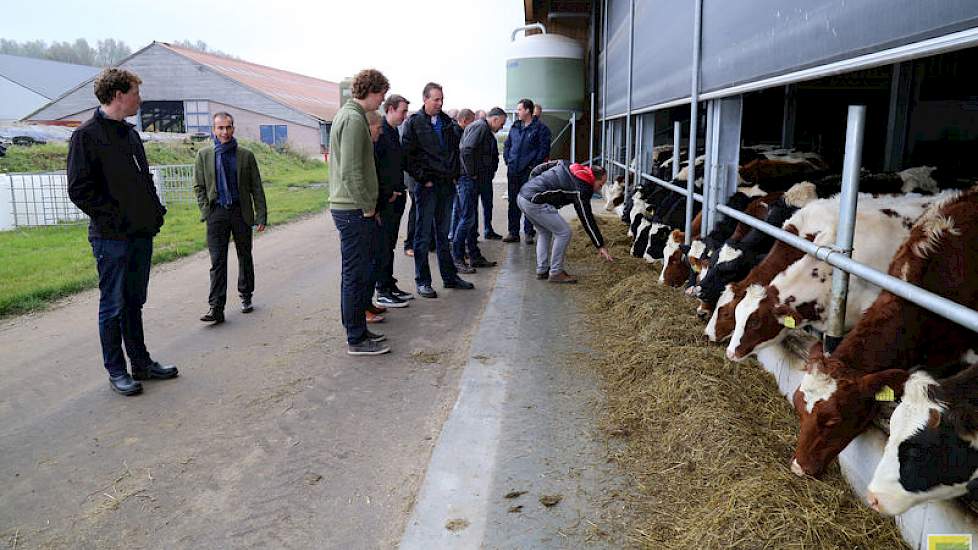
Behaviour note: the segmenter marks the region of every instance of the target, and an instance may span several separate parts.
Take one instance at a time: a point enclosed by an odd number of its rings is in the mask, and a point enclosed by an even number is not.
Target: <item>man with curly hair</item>
[[[100,104],[92,117],[72,133],[67,160],[68,191],[70,200],[91,218],[88,233],[97,267],[100,293],[98,323],[104,366],[108,372],[111,389],[123,395],[134,395],[142,392],[141,380],[174,378],[179,370],[171,365],[162,365],[151,358],[144,341],[142,309],[147,297],[154,238],[163,224],[166,211],[158,196],[139,133],[125,120],[138,112],[141,100],[139,93],[140,78],[132,72],[117,68],[106,68],[94,79],[94,92]],[[131,368],[129,373],[123,351],[123,343]]]
[[[342,265],[341,278],[341,309],[342,323],[347,332],[348,353],[352,355],[377,355],[389,352],[390,347],[381,343],[386,337],[368,330],[366,315],[373,296],[373,286],[370,282],[371,247],[382,222],[377,212],[378,182],[373,147],[366,114],[379,108],[389,87],[388,79],[376,69],[365,69],[356,75],[352,84],[352,98],[346,102],[334,117],[330,138],[329,176],[330,180],[330,211],[340,237]]]

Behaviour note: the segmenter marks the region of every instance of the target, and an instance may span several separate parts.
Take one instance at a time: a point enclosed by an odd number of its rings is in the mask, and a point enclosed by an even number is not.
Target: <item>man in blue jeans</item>
[[[452,241],[453,247],[452,251],[456,267],[463,273],[463,268],[472,269],[479,267],[492,267],[497,264],[488,260],[482,255],[477,244],[477,234],[478,203],[480,187],[487,183],[491,186],[492,179],[498,167],[498,150],[496,146],[495,132],[501,129],[506,119],[506,113],[497,107],[492,109],[486,119],[481,119],[474,122],[465,129],[460,146],[461,174],[457,188],[458,206],[456,210],[457,225]],[[470,260],[470,265],[465,262],[466,253]]]
[[[427,254],[430,246],[435,245],[440,273],[445,288],[468,289],[475,288],[473,284],[460,278],[454,265],[448,243],[448,237],[455,186],[459,173],[459,142],[457,134],[452,130],[452,120],[442,111],[443,97],[442,87],[430,81],[423,89],[423,107],[405,122],[402,140],[407,172],[415,182],[416,225],[414,239],[414,253],[417,289],[419,295],[425,298],[436,298],[437,294],[432,287],[432,279]]]
[[[179,370],[173,365],[162,365],[152,359],[145,345],[141,309],[146,302],[154,239],[163,224],[166,211],[158,197],[142,143],[138,134],[125,118],[137,114],[140,104],[139,77],[126,70],[110,68],[102,71],[94,80],[94,92],[100,104],[93,116],[72,134],[67,161],[68,191],[71,201],[90,217],[89,238],[98,269],[100,296],[98,321],[103,360],[112,390],[123,395],[134,395],[142,392],[141,380],[174,378]],[[123,344],[131,367],[131,375],[127,369]]]
[[[523,213],[517,205],[517,196],[521,188],[528,180],[530,171],[536,166],[544,162],[550,153],[550,144],[547,138],[547,132],[542,122],[533,116],[534,102],[528,99],[521,99],[517,105],[517,120],[512,126],[504,144],[504,158],[507,165],[508,195],[508,235],[501,240],[508,243],[519,242],[520,220],[523,216],[523,229],[527,244],[534,244],[535,233],[532,223],[522,215]]]
[[[382,222],[376,210],[378,195],[378,183],[373,146],[366,113],[378,109],[389,87],[387,78],[377,70],[368,69],[359,72],[354,78],[351,88],[352,98],[347,101],[334,117],[330,138],[329,174],[330,178],[330,211],[339,234],[341,249],[341,309],[342,323],[347,333],[348,353],[352,355],[377,355],[389,352],[391,347],[382,344],[386,336],[368,331],[366,323],[366,308],[370,304],[374,288],[370,281],[371,247]]]

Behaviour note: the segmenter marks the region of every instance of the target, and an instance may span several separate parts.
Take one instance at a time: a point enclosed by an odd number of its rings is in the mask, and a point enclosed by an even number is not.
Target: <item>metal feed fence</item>
[[[8,187],[9,227],[29,227],[86,223],[89,218],[71,202],[68,193],[67,175],[63,172],[49,173],[16,173],[0,175],[0,187]],[[159,196],[164,204],[196,204],[196,197],[193,190],[194,170],[193,165],[166,165],[150,167]]]

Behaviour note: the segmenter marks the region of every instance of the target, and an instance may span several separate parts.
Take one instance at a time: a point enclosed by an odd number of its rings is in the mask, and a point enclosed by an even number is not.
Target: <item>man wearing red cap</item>
[[[538,279],[547,279],[553,283],[576,283],[578,279],[564,271],[564,257],[571,238],[570,226],[559,214],[558,209],[572,203],[584,229],[601,256],[608,261],[614,261],[604,245],[604,241],[592,212],[590,203],[593,193],[600,190],[607,178],[606,170],[597,166],[592,167],[561,161],[553,161],[536,167],[531,173],[529,181],[520,189],[517,199],[517,204],[524,214],[532,223],[538,233],[536,248],[537,263],[536,272]]]

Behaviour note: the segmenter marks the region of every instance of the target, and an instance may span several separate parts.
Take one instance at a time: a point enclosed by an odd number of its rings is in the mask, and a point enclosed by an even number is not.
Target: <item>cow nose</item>
[[[686,289],[685,294],[688,296],[693,297],[698,295],[698,288],[697,286],[693,286]]]
[[[790,468],[793,473],[804,478],[806,474],[796,459],[792,459]]]
[[[729,360],[734,361],[736,360],[736,355],[734,351],[728,348],[726,351],[726,356]]]
[[[870,492],[867,495],[867,500],[870,507],[875,511],[880,512],[880,505],[878,497],[874,493]]]

